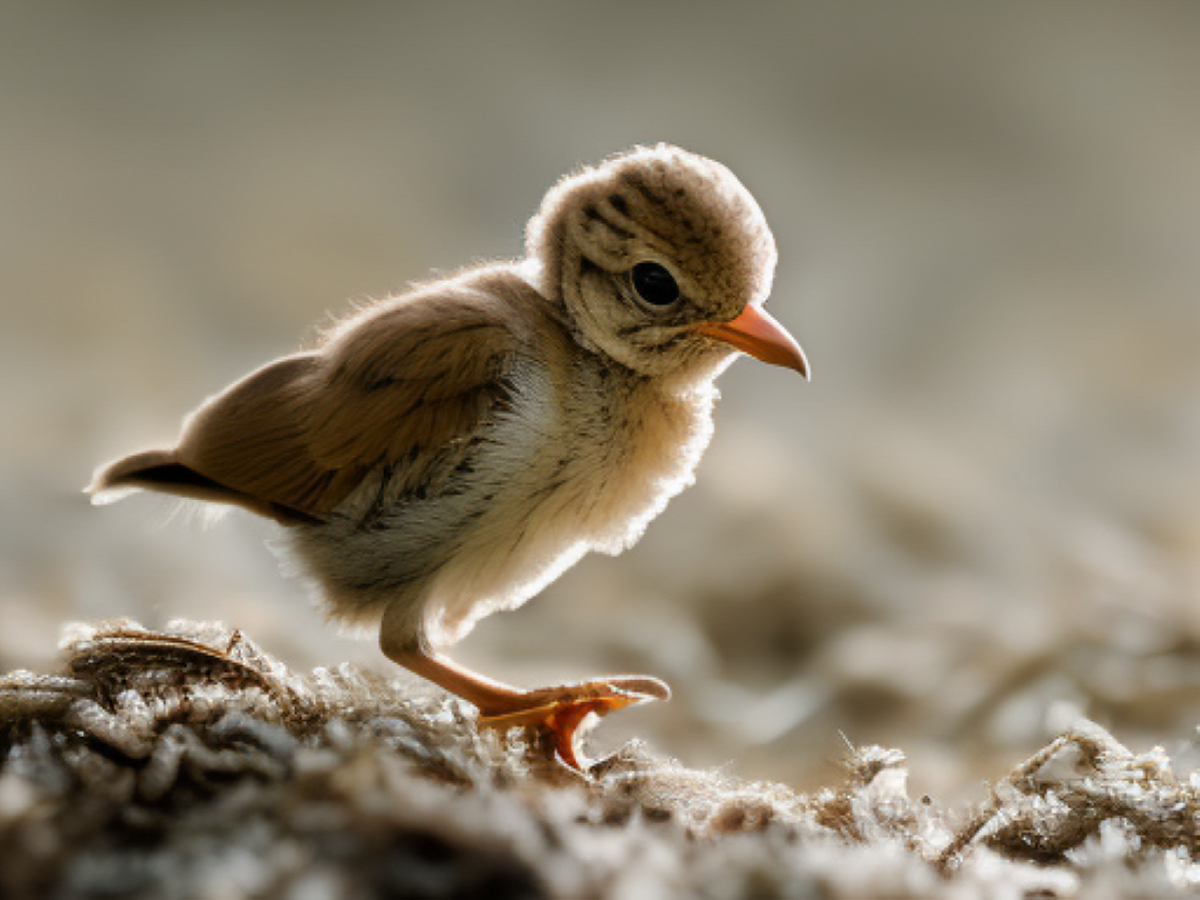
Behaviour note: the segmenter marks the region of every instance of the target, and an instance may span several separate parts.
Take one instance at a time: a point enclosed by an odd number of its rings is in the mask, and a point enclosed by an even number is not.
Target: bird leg
[[[419,626],[417,635],[397,640],[389,632],[386,619],[380,646],[388,657],[411,671],[475,705],[479,711],[479,725],[491,728],[534,727],[546,732],[563,763],[583,772],[575,744],[576,732],[590,713],[603,716],[614,710],[659,699],[668,699],[671,691],[664,682],[650,676],[616,676],[529,690],[523,690],[483,676],[432,650],[424,639],[424,629]]]

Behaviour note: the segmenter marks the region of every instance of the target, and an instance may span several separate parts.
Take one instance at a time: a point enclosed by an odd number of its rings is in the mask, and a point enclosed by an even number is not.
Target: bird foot
[[[562,762],[571,768],[581,772],[585,771],[576,744],[577,731],[589,715],[604,716],[614,710],[670,697],[670,689],[663,681],[647,676],[620,676],[610,678],[529,691],[516,698],[520,705],[508,710],[492,713],[481,709],[478,726],[505,730],[515,727],[534,727],[546,734]]]

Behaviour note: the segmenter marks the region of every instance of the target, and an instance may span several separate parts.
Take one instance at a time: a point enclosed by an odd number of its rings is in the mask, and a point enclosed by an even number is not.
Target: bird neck
[[[542,258],[533,255],[529,255],[513,263],[513,271],[527,284],[552,306],[562,307],[563,305],[556,277],[548,268]]]

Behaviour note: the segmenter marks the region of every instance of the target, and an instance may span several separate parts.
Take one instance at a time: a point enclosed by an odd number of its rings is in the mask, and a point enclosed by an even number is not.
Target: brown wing
[[[495,299],[474,292],[462,291],[440,295],[418,295],[376,306],[341,326],[319,351],[287,357],[263,367],[204,404],[187,422],[176,455],[178,463],[237,494],[228,501],[248,505],[244,498],[319,518],[336,507],[374,466],[401,464],[420,470],[433,455],[470,436],[502,392],[502,375],[519,343]]]

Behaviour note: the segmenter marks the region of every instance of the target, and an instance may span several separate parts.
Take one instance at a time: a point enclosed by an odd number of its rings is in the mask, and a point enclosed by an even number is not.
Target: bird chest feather
[[[554,473],[549,479],[541,478],[536,505],[574,522],[576,537],[586,543],[587,548],[615,555],[633,544],[670,498],[692,482],[693,471],[712,433],[711,414],[717,391],[709,382],[682,396],[666,394],[656,384],[612,368],[589,365],[579,367],[569,391],[548,382],[544,372],[531,378],[513,406],[521,420],[541,422],[536,431],[542,438],[529,466],[540,474]]]

